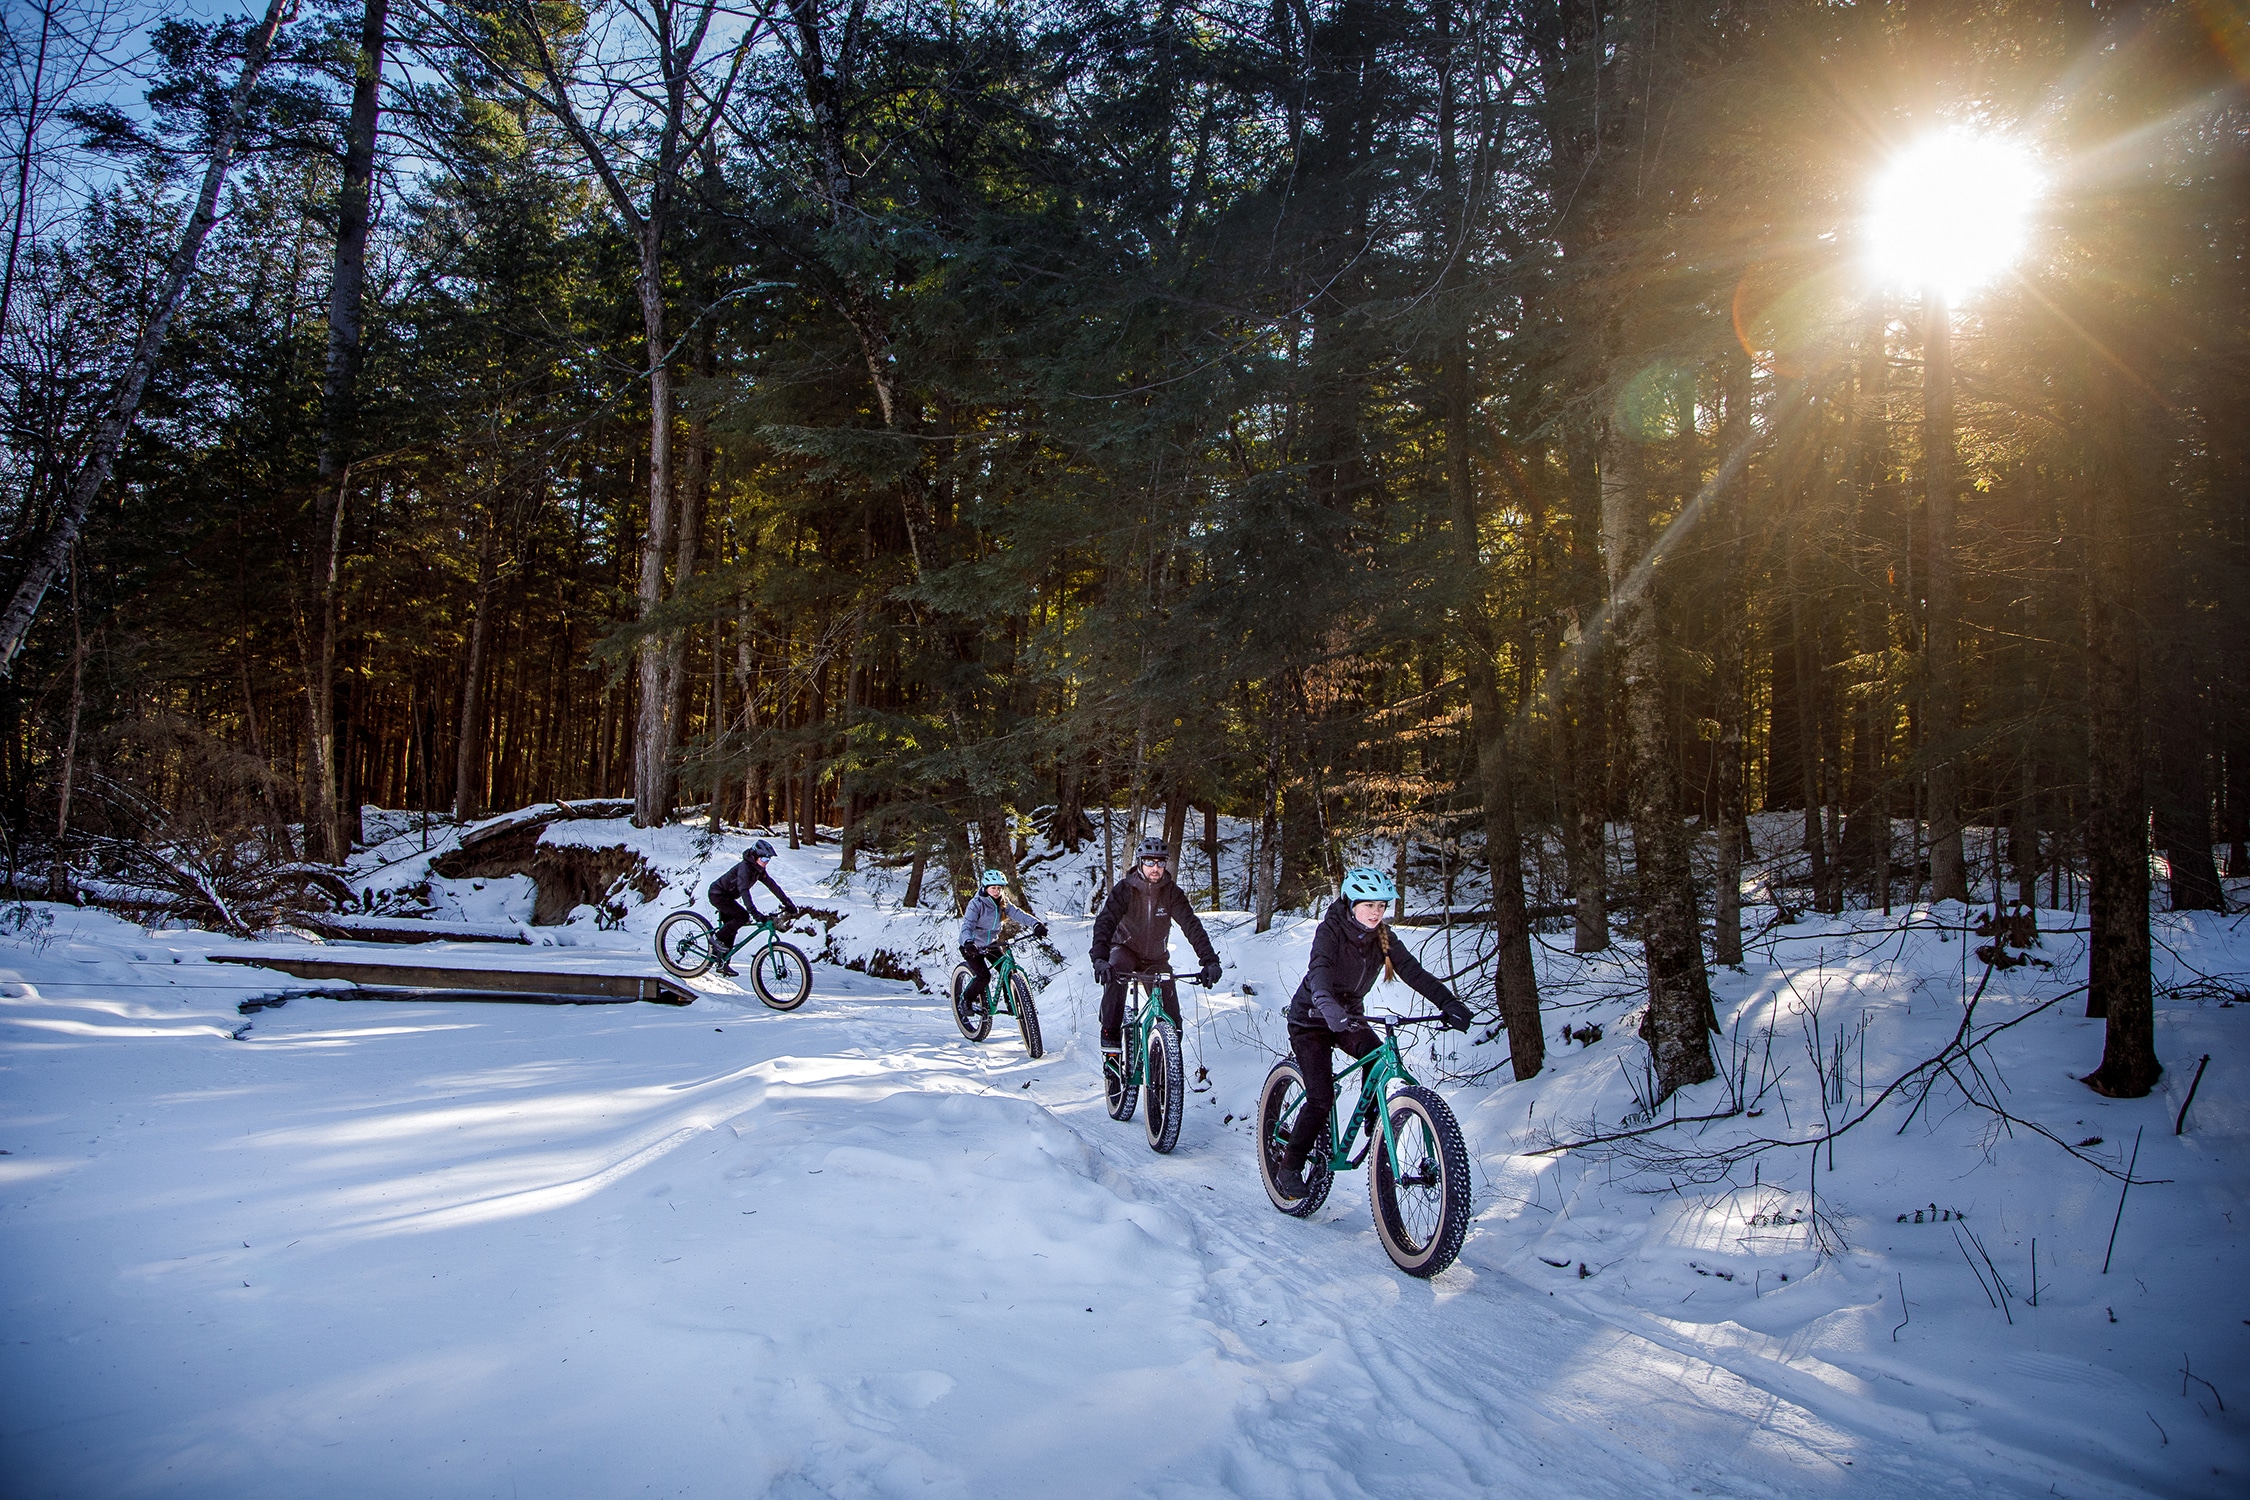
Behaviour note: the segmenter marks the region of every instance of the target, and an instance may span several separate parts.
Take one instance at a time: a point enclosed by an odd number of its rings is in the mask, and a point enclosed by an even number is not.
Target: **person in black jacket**
[[[1304,1198],[1303,1166],[1311,1151],[1323,1143],[1336,1098],[1331,1048],[1360,1059],[1380,1043],[1365,1019],[1364,998],[1377,979],[1401,978],[1440,1009],[1450,1029],[1467,1030],[1472,1011],[1420,965],[1403,944],[1395,943],[1383,917],[1398,893],[1389,877],[1373,867],[1355,867],[1346,873],[1342,897],[1333,902],[1314,935],[1307,972],[1288,1009],[1288,1033],[1307,1096],[1293,1124],[1274,1184],[1285,1197]]]
[[[747,850],[738,864],[731,867],[708,887],[708,896],[721,918],[717,939],[721,956],[726,954],[746,922],[767,920],[750,899],[751,890],[761,883],[780,901],[780,917],[796,917],[799,910],[765,868],[778,851],[768,839],[760,838]],[[736,973],[722,956],[716,972],[731,977]]]
[[[1188,938],[1202,965],[1195,982],[1207,986],[1217,983],[1222,969],[1213,947],[1188,899],[1168,872],[1169,850],[1160,838],[1145,838],[1139,844],[1134,867],[1113,889],[1092,926],[1091,956],[1095,977],[1104,987],[1100,1008],[1101,1045],[1106,1066],[1115,1064],[1121,1056],[1126,974],[1159,970],[1168,966],[1170,929],[1175,920]],[[1169,980],[1163,985],[1162,1002],[1166,1013],[1177,1026],[1181,1017],[1175,987]]]

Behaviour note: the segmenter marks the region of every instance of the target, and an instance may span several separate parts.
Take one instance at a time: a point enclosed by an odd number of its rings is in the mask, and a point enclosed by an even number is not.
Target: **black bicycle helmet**
[[[750,848],[749,853],[752,858],[760,860],[769,860],[775,856],[777,852],[775,845],[769,840],[760,837]]]
[[[1153,836],[1141,839],[1136,852],[1136,863],[1149,860],[1168,861],[1170,854],[1169,848],[1162,838]]]

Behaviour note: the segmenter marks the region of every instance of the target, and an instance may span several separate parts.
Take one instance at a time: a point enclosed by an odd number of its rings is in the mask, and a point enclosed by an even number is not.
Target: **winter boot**
[[[1309,1190],[1302,1176],[1304,1157],[1292,1151],[1285,1151],[1273,1174],[1274,1187],[1283,1197],[1293,1201],[1301,1200],[1308,1196]]]

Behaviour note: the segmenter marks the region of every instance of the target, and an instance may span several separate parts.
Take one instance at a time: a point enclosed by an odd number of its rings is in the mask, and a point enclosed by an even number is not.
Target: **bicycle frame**
[[[1011,981],[1020,968],[1011,942],[1002,946],[1001,954],[992,964],[990,979],[984,994],[984,1002],[988,1013],[1017,1016]]]
[[[1335,1074],[1338,1086],[1355,1071],[1363,1073],[1360,1090],[1347,1121],[1340,1110],[1332,1111],[1328,1125],[1331,1171],[1349,1170],[1365,1158],[1352,1158],[1351,1148],[1358,1135],[1362,1119],[1371,1115],[1380,1125],[1384,1153],[1394,1164],[1397,1159],[1397,1147],[1389,1112],[1382,1107],[1392,1084],[1417,1085],[1418,1081],[1406,1067],[1395,1043],[1396,1018],[1383,1020],[1384,1036],[1380,1046]],[[1370,1126],[1369,1150],[1375,1144]]]
[[[742,954],[761,938],[765,939],[764,948],[770,948],[781,941],[776,920],[768,918],[758,921],[745,927],[743,933],[721,954],[714,955],[714,964],[731,966],[735,957]]]
[[[1163,986],[1169,982],[1176,983],[1177,976],[1168,971],[1152,973],[1136,973],[1122,976],[1128,984],[1140,992],[1143,1004],[1127,1021],[1132,1042],[1125,1050],[1126,1084],[1136,1087],[1144,1082],[1150,1038],[1158,1017],[1169,1019],[1162,1007]]]

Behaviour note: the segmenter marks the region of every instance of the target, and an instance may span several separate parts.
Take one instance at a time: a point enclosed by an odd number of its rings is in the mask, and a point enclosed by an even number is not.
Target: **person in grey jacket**
[[[990,984],[989,960],[998,954],[997,938],[1003,922],[1012,917],[1031,928],[1034,937],[1044,938],[1049,930],[1033,913],[1013,907],[1007,899],[1007,879],[998,869],[986,869],[981,876],[982,891],[967,904],[959,935],[960,953],[971,972],[970,999],[980,1005]]]
[[[1340,898],[1332,904],[1314,935],[1307,972],[1288,1008],[1288,1033],[1307,1096],[1293,1124],[1274,1184],[1285,1197],[1302,1198],[1307,1194],[1301,1171],[1312,1150],[1324,1137],[1335,1103],[1332,1048],[1359,1059],[1380,1045],[1365,1017],[1364,998],[1378,979],[1402,978],[1444,1014],[1448,1028],[1465,1031],[1472,1021],[1471,1009],[1424,969],[1402,943],[1394,943],[1383,917],[1397,890],[1388,876],[1370,866],[1347,871]]]

